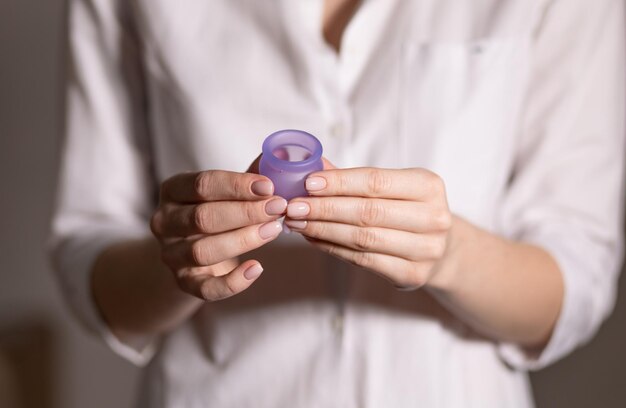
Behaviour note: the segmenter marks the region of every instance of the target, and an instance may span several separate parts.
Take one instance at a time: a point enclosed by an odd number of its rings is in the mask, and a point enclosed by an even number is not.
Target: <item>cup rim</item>
[[[278,130],[267,136],[263,143],[262,148],[263,157],[269,161],[282,167],[289,167],[296,168],[308,166],[320,160],[323,153],[323,148],[321,142],[314,136],[306,131],[294,129],[284,129],[282,130]],[[292,161],[280,159],[273,154],[273,150],[278,146],[273,146],[273,142],[284,133],[295,134],[299,137],[303,137],[312,142],[314,146],[314,150],[311,153],[310,157],[300,161]],[[300,145],[305,149],[310,150],[306,146]]]

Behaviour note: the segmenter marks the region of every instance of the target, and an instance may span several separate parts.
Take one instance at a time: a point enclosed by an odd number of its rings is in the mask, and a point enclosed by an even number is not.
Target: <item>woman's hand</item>
[[[355,168],[351,169],[335,169],[314,173],[307,178],[306,187],[311,197],[294,198],[288,205],[286,224],[289,228],[302,234],[317,247],[334,256],[373,271],[389,280],[398,288],[411,289],[420,287],[432,280],[437,263],[445,254],[452,221],[452,216],[448,207],[444,184],[440,177],[430,171],[416,168],[403,169]]]
[[[273,195],[274,187],[269,178],[256,174],[212,170],[202,172],[177,175],[162,183],[159,206],[151,221],[151,229],[161,244],[162,261],[174,272],[177,283],[182,290],[204,300],[217,300],[231,296],[247,289],[263,270],[258,261],[250,260],[238,265],[236,257],[276,239],[282,229],[281,222],[275,221],[285,213],[287,202],[282,198]]]

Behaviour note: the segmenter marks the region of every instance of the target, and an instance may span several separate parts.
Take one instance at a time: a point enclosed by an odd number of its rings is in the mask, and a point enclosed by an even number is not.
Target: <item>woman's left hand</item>
[[[285,222],[290,229],[304,235],[313,245],[334,256],[372,271],[391,281],[397,288],[410,289],[421,287],[430,281],[436,273],[438,263],[445,255],[453,217],[448,207],[444,183],[439,176],[427,170],[418,168],[403,169],[354,168],[350,169],[332,169],[311,174],[306,181],[306,188],[311,196],[295,198],[289,203]]]

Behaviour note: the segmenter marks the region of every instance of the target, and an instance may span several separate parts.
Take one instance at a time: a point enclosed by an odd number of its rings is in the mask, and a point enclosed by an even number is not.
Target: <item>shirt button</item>
[[[333,329],[337,332],[341,332],[343,331],[344,323],[344,319],[342,315],[337,315],[333,317],[332,323]]]
[[[330,133],[331,137],[336,138],[343,138],[345,135],[345,126],[341,123],[336,123],[330,126]]]

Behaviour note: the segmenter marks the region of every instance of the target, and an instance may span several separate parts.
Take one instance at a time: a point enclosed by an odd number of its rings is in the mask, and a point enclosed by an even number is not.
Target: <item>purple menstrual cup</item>
[[[305,186],[305,179],[309,174],[323,169],[322,154],[323,150],[320,141],[312,135],[304,131],[287,129],[275,132],[268,136],[263,143],[259,169],[260,174],[270,178],[274,184],[275,194],[289,200],[295,197],[308,195]]]

